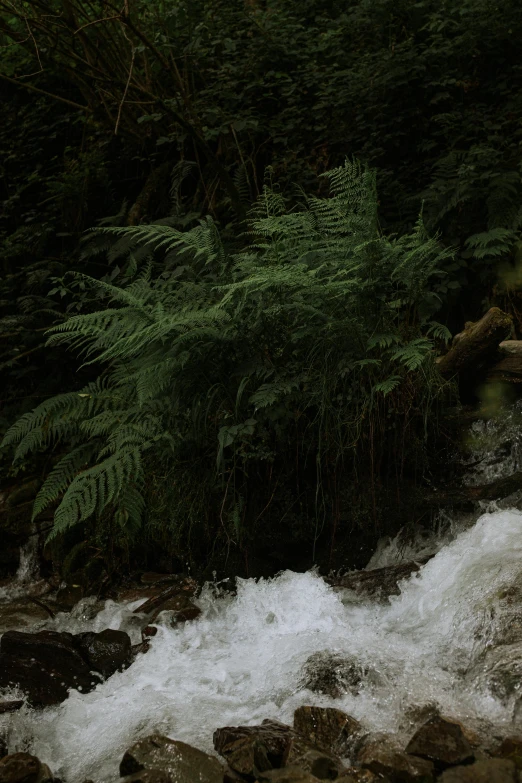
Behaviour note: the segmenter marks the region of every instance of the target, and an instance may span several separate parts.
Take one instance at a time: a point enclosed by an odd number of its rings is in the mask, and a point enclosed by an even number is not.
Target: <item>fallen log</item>
[[[181,593],[189,593],[191,596],[195,592],[197,585],[195,581],[189,578],[182,583],[178,583],[170,586],[157,595],[152,597],[143,604],[135,609],[132,613],[141,614],[150,614],[156,609],[164,604],[173,597]]]
[[[383,567],[377,569],[363,570],[350,572],[341,576],[333,576],[325,577],[325,581],[333,587],[353,590],[357,595],[385,598],[391,595],[398,595],[400,590],[398,585],[400,581],[409,577],[413,573],[419,571],[422,566],[431,559],[432,554],[415,560]]]
[[[14,700],[8,701],[0,702],[0,715],[17,711],[22,708],[25,702],[22,700]]]
[[[451,348],[445,355],[437,359],[438,368],[443,377],[450,378],[466,370],[475,371],[484,365],[496,352],[500,343],[511,334],[513,326],[512,317],[494,306],[477,322],[467,322],[464,331],[456,335]]]
[[[510,383],[522,383],[522,355],[512,354],[503,358],[489,369],[487,376],[487,381],[502,381]]]
[[[456,487],[436,491],[430,494],[423,494],[420,500],[423,505],[438,506],[453,506],[466,505],[481,501],[487,501],[500,500],[507,497],[517,491],[522,489],[522,471],[519,471],[506,478],[500,478],[488,484],[478,486]]]
[[[43,602],[36,598],[32,596],[26,596],[26,600],[27,600],[33,603],[46,611],[52,619],[55,617],[55,612],[48,606]]]

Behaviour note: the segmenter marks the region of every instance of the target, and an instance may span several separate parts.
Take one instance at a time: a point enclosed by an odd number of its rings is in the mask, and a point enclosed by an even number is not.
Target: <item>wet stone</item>
[[[38,758],[27,753],[21,752],[5,756],[0,761],[0,783],[49,783],[54,779],[47,765],[41,763]]]
[[[438,783],[518,783],[518,777],[515,765],[511,760],[505,759],[488,759],[478,761],[471,765],[454,767],[445,771],[438,780]]]
[[[161,735],[153,735],[135,743],[125,754],[120,765],[120,773],[121,777],[132,776],[133,781],[145,781],[149,783],[160,783],[164,780],[174,783],[223,783],[224,769],[217,759],[185,743],[171,739]],[[152,773],[159,773],[165,777],[160,778],[157,774],[145,776],[145,772]]]
[[[437,769],[441,770],[451,766],[468,763],[473,760],[474,756],[472,748],[463,733],[461,726],[457,723],[451,722],[440,717],[433,717],[421,726],[411,739],[406,748],[407,753],[432,761]]]
[[[361,769],[351,768],[349,770],[336,780],[336,783],[389,783],[389,779],[381,775],[377,775],[369,770],[367,769]]]
[[[302,706],[294,712],[294,730],[312,746],[323,749],[341,757],[349,756],[352,752],[355,744],[362,735],[362,727],[359,721],[338,709],[309,706]]]
[[[434,766],[432,762],[397,749],[388,744],[385,740],[375,739],[366,743],[358,755],[358,763],[363,769],[368,769],[376,775],[381,775],[389,779],[393,783],[428,783],[434,780]]]
[[[81,653],[91,668],[99,672],[105,677],[109,677],[117,671],[126,668],[130,665],[132,658],[131,643],[128,634],[122,631],[107,629],[99,633],[90,632],[78,634],[75,638]]]
[[[324,751],[316,749],[308,749],[304,754],[296,756],[295,760],[290,756],[288,760],[288,765],[294,765],[321,780],[335,780],[347,771],[343,763],[337,758]]]
[[[62,702],[67,697],[70,687],[87,691],[93,688],[98,679],[92,675],[89,666],[78,651],[72,634],[49,631],[44,631],[34,634],[10,631],[3,635],[0,641],[0,687],[17,686],[26,694],[29,702],[36,706],[46,706]]]
[[[357,659],[325,651],[312,654],[303,666],[302,686],[314,692],[330,696],[332,698],[339,698],[347,693],[358,695],[364,683],[378,684],[380,677],[373,669],[360,663]]]
[[[56,597],[56,602],[61,610],[70,611],[85,595],[85,591],[83,585],[69,584],[65,584],[64,586],[59,588]]]
[[[24,704],[24,700],[12,700],[10,701],[0,701],[0,715],[15,712],[22,708]]]
[[[121,783],[175,783],[168,772],[164,770],[154,769],[144,769],[131,775],[126,776]]]
[[[258,774],[256,780],[260,783],[318,783],[320,779],[309,772],[297,766],[292,766],[281,769],[274,769]]]
[[[487,651],[485,656],[468,672],[468,679],[481,687],[488,688],[495,697],[507,701],[513,696],[521,697],[522,667],[522,643],[501,645]]]
[[[0,689],[16,685],[26,694],[27,700],[32,706],[47,706],[60,703],[66,699],[71,688],[87,693],[95,688],[102,676],[109,676],[121,667],[130,664],[132,653],[128,635],[120,631],[105,630],[98,634],[92,633],[74,635],[66,632],[42,631],[34,634],[14,631],[5,632],[0,641]]]
[[[282,767],[286,762],[292,745],[293,733],[290,727],[273,720],[265,720],[261,725],[246,727],[226,727],[218,729],[213,733],[214,749],[226,760],[231,769],[243,775],[254,775],[256,771],[262,772]]]
[[[518,770],[522,771],[522,736],[512,736],[510,737],[506,737],[498,747],[492,753],[493,756],[512,760]]]

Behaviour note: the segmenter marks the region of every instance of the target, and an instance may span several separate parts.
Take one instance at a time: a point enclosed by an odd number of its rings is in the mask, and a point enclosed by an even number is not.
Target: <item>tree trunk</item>
[[[474,372],[485,364],[495,353],[498,349],[499,343],[511,333],[512,327],[512,318],[497,307],[493,307],[478,321],[474,323],[468,321],[463,332],[455,336],[452,346],[448,352],[437,360],[439,371],[444,377],[449,378],[465,371]]]

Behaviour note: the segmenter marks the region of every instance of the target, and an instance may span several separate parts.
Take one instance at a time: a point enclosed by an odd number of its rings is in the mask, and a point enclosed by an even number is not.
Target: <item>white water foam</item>
[[[38,536],[34,527],[27,541],[20,549],[20,556],[19,565],[15,577],[8,585],[0,587],[0,603],[8,603],[21,596],[28,594],[33,595],[37,595],[47,590],[47,584],[40,577],[40,569],[38,557]]]
[[[9,741],[12,750],[29,748],[69,783],[91,778],[98,781],[116,780],[123,751],[135,740],[157,730],[211,752],[213,730],[223,725],[254,724],[270,716],[290,723],[294,709],[302,704],[333,705],[360,719],[369,730],[397,732],[401,737],[412,729],[404,717],[410,706],[437,703],[444,713],[471,723],[484,718],[500,733],[517,729],[513,703],[503,704],[465,675],[487,644],[487,614],[502,588],[522,572],[522,513],[514,510],[483,514],[472,528],[460,534],[402,586],[402,593],[387,604],[346,602],[314,572],[300,574],[287,571],[272,580],[239,580],[237,596],[217,596],[209,586],[198,601],[203,613],[199,620],[175,629],[161,624],[148,653],[141,655],[127,671],[115,675],[86,696],[74,691],[62,705],[36,713],[26,709],[12,716]],[[352,657],[378,674],[368,679],[357,696],[349,693],[336,700],[305,690],[301,670],[309,656],[321,650]],[[123,623],[130,607],[113,604],[105,608],[105,622]]]

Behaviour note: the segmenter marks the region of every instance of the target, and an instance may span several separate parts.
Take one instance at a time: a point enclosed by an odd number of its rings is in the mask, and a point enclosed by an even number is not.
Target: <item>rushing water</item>
[[[314,571],[302,574],[287,571],[270,580],[238,580],[237,595],[221,594],[212,586],[206,587],[197,601],[203,612],[199,620],[174,628],[162,623],[148,653],[140,655],[129,669],[110,678],[88,695],[73,691],[64,704],[35,713],[27,708],[8,718],[10,749],[30,749],[69,783],[91,778],[97,781],[115,780],[123,751],[135,740],[156,730],[210,751],[213,731],[223,725],[254,724],[270,716],[291,723],[294,709],[303,704],[335,706],[360,719],[368,730],[396,732],[402,740],[412,733],[411,708],[434,703],[445,713],[480,729],[486,725],[489,736],[520,730],[515,696],[502,701],[486,688],[475,669],[492,640],[494,611],[506,586],[511,585],[522,572],[522,513],[514,509],[483,513],[472,526],[418,544],[421,551],[429,545],[440,550],[418,573],[401,584],[401,594],[384,604],[356,598],[353,593],[334,591]],[[368,673],[358,694],[349,691],[337,700],[310,691],[304,686],[303,667],[310,655],[325,651],[356,662]],[[94,601],[86,600],[70,615],[60,615],[46,626],[74,631],[117,626],[138,634],[130,611],[140,603],[120,604],[109,601],[98,614]],[[380,565],[396,557],[397,544],[392,541],[384,552],[381,546],[373,564]]]

